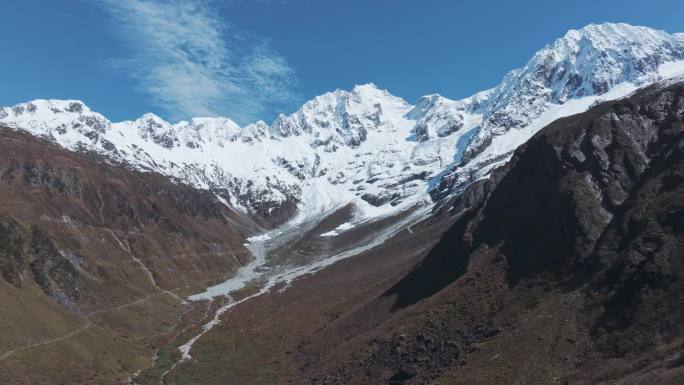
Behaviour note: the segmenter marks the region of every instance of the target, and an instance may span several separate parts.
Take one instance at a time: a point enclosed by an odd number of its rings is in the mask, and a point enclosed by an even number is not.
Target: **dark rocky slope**
[[[628,99],[599,105],[588,112],[556,121],[515,152],[513,159],[490,179],[475,182],[457,198],[442,205],[438,215],[403,231],[381,246],[295,281],[284,293],[277,290],[243,303],[221,316],[221,323],[193,345],[193,359],[173,366],[178,345],[197,333],[208,304],[186,305],[175,299],[226,275],[246,260],[239,229],[253,227],[206,193],[173,183],[160,175],[135,173],[87,154],[75,154],[14,131],[1,130],[0,197],[0,325],[5,337],[0,340],[0,383],[116,383],[140,369],[152,366],[151,356],[158,352],[155,365],[136,379],[141,383],[158,383],[168,369],[164,383],[221,384],[305,383],[310,384],[677,384],[684,375],[683,297],[684,163],[684,84],[646,88]],[[313,235],[280,250],[281,254],[314,253],[330,244]]]
[[[555,121],[518,150],[511,161],[488,181],[477,183],[451,205],[459,218],[422,262],[384,294],[307,341],[303,348],[302,382],[321,384],[424,384],[655,383],[674,384],[684,378],[683,355],[684,251],[684,161],[684,83],[643,89],[628,99],[601,104],[584,113]],[[325,346],[330,340],[346,341],[335,346]]]
[[[250,258],[243,246],[244,233],[252,226],[208,193],[172,181],[158,174],[136,172],[122,166],[103,162],[101,157],[91,154],[70,152],[41,139],[0,127],[0,303],[0,329],[4,336],[0,341],[0,383],[119,383],[129,374],[148,365],[157,340],[173,336],[193,319],[204,315],[203,308],[182,303],[180,298],[227,277]]]

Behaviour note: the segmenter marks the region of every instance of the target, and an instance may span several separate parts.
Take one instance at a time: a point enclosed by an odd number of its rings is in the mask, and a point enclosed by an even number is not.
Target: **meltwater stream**
[[[253,256],[253,261],[239,269],[233,277],[222,283],[209,288],[204,292],[188,297],[192,301],[211,300],[217,297],[227,297],[230,301],[218,309],[211,320],[203,325],[202,331],[178,348],[182,355],[180,362],[190,359],[192,346],[196,341],[220,322],[220,317],[228,310],[244,302],[269,292],[277,286],[283,291],[296,279],[302,276],[314,273],[339,261],[359,254],[378,246],[404,229],[427,217],[432,209],[429,205],[417,209],[379,232],[368,236],[348,249],[329,255],[322,255],[318,258],[303,265],[295,266],[274,266],[274,261],[269,260],[269,252],[285,245],[294,240],[302,234],[313,229],[324,217],[331,213],[322,214],[314,220],[307,221],[308,225],[298,222],[286,224],[278,228],[248,239],[245,246]],[[235,301],[230,295],[251,285],[259,288],[255,293]]]

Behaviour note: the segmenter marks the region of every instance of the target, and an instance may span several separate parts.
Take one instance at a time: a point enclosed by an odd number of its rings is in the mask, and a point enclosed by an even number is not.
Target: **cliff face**
[[[137,172],[122,166],[106,163],[96,155],[68,151],[27,134],[0,128],[0,257],[0,278],[2,315],[0,327],[10,331],[0,344],[3,356],[0,360],[7,381],[14,382],[17,374],[38,365],[46,379],[56,380],[84,381],[88,372],[103,373],[99,381],[119,381],[131,372],[129,368],[116,367],[117,374],[104,374],[117,359],[130,365],[141,365],[141,357],[149,357],[154,352],[144,346],[152,338],[174,333],[189,321],[181,319],[191,312],[204,313],[179,299],[230,275],[251,258],[242,245],[244,233],[255,231],[254,226],[217,200],[212,194],[176,183],[161,175]],[[80,327],[99,330],[101,341],[94,346],[112,348],[112,356],[92,349],[82,358],[83,350],[48,359],[24,360],[34,344],[57,339],[78,331]],[[85,342],[87,332],[73,334],[69,340],[86,347],[94,341]],[[49,368],[67,364],[76,366],[65,372],[69,377],[62,378]]]
[[[684,275],[684,186],[684,83],[647,88],[624,100],[601,104],[584,113],[553,122],[515,152],[512,160],[488,181],[475,184],[451,205],[458,219],[420,264],[375,301],[378,306],[389,299],[393,304],[389,314],[375,316],[383,321],[371,332],[376,336],[370,341],[357,340],[355,351],[346,362],[310,377],[312,383],[437,383],[460,384],[517,383],[593,383],[611,381],[674,383],[681,375]]]
[[[228,118],[202,118],[171,124],[150,113],[136,120],[114,123],[75,100],[36,100],[0,110],[0,232],[0,383],[121,383],[134,376],[136,383],[222,383],[403,384],[676,383],[684,374],[682,339],[684,194],[683,146],[684,84],[672,80],[684,71],[684,39],[643,27],[607,23],[573,30],[536,53],[524,67],[510,72],[498,86],[458,101],[430,94],[413,105],[369,84],[316,96],[291,115],[280,115],[272,125],[260,121],[241,128]]]
[[[684,42],[678,36],[654,29],[619,23],[603,23],[572,30],[538,50],[523,67],[511,70],[497,86],[460,100],[452,100],[435,94],[422,97],[414,105],[371,84],[358,85],[347,91],[338,89],[312,98],[290,115],[280,115],[269,125],[261,120],[241,127],[227,117],[199,118],[173,123],[149,113],[133,121],[113,122],[76,100],[37,100],[0,108],[0,123],[47,139],[69,149],[96,152],[110,160],[124,162],[139,170],[157,172],[201,189],[211,189],[236,208],[269,226],[282,225],[302,213],[336,209],[349,204],[354,205],[358,222],[377,218],[379,213],[399,214],[411,209],[418,203],[456,195],[473,181],[488,177],[491,171],[507,162],[514,150],[555,119],[577,113],[596,103],[621,98],[640,87],[684,73]]]
[[[684,225],[684,123],[684,83],[646,88],[627,99],[600,104],[583,113],[555,121],[514,152],[511,161],[442,206],[455,219],[433,218],[399,233],[385,244],[354,259],[295,282],[286,291],[267,294],[225,314],[221,326],[196,343],[199,359],[179,364],[168,378],[191,378],[197,383],[221,381],[230,376],[245,382],[261,370],[250,354],[269,365],[269,377],[315,384],[390,384],[593,383],[609,382],[677,384],[684,371],[682,338],[684,257],[681,248]],[[24,133],[2,130],[0,172],[2,208],[0,214],[0,300],[4,307],[0,327],[13,331],[2,342],[0,381],[14,381],[26,372],[37,374],[30,382],[53,381],[115,383],[139,369],[150,367],[149,357],[157,353],[157,364],[139,381],[157,382],[179,342],[187,341],[186,326],[199,325],[207,310],[207,303],[185,304],[179,299],[221,279],[247,261],[243,233],[253,232],[256,226],[215,200],[210,193],[174,183],[159,174],[143,173],[103,162],[98,155],[70,152]],[[238,376],[226,369],[226,347],[236,337],[252,350],[230,349],[229,361],[246,370]],[[438,242],[432,241],[453,220]],[[37,345],[43,354],[30,358]],[[406,272],[414,258],[421,262]],[[314,243],[292,246],[305,249]]]
[[[2,186],[2,222],[5,256],[15,262],[5,264],[4,274],[9,281],[20,285],[30,270],[37,281],[45,281],[47,270],[61,271],[75,279],[95,278],[105,276],[112,280],[124,278],[109,270],[108,266],[120,265],[122,259],[140,258],[140,266],[133,266],[133,270],[140,270],[143,265],[150,271],[157,285],[166,289],[199,282],[220,279],[247,258],[240,242],[242,238],[239,227],[246,222],[208,193],[175,183],[159,175],[139,173],[120,166],[105,163],[96,156],[70,152],[23,134],[2,129],[0,169],[0,182]],[[126,277],[126,286],[142,289],[152,281],[143,275]],[[40,285],[47,292],[47,281]],[[112,250],[115,257],[102,252]],[[194,264],[194,269],[182,268]]]

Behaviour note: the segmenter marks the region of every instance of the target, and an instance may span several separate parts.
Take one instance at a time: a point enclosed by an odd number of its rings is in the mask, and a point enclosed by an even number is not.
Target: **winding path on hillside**
[[[6,351],[0,358],[0,362],[16,354],[29,349],[37,348],[60,342],[65,341],[89,329],[89,328],[98,325],[89,320],[92,317],[100,314],[113,312],[135,305],[140,304],[154,297],[166,294],[169,295],[168,291],[162,291],[160,292],[156,292],[130,302],[110,308],[102,309],[87,314],[82,318],[87,322],[78,328],[61,336],[43,340],[40,342],[30,342],[23,346]],[[172,298],[178,298],[175,294]]]
[[[216,297],[225,297],[229,299],[228,303],[217,309],[212,319],[202,326],[201,331],[179,347],[182,358],[161,374],[160,385],[165,385],[164,378],[178,366],[177,365],[192,358],[190,353],[194,344],[204,335],[220,323],[221,316],[231,309],[247,301],[265,294],[279,286],[283,291],[295,280],[300,277],[315,273],[337,262],[360,254],[381,245],[401,231],[408,228],[426,218],[431,211],[432,206],[428,205],[416,209],[379,232],[361,240],[351,247],[320,258],[307,264],[299,266],[289,266],[278,269],[269,268],[269,253],[291,242],[304,233],[313,229],[323,219],[332,213],[323,213],[315,220],[298,226],[288,223],[280,227],[257,236],[251,237],[245,245],[253,257],[252,261],[240,269],[234,277],[199,294],[189,297],[190,301],[212,300]],[[252,294],[235,301],[230,295],[255,283],[259,285],[259,290]]]

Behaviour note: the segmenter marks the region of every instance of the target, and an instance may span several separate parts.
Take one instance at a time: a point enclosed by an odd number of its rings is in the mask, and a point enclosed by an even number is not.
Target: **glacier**
[[[134,121],[113,122],[76,100],[36,100],[0,109],[0,123],[46,139],[73,151],[91,151],[144,172],[158,172],[183,183],[214,192],[219,200],[240,212],[262,220],[266,227],[275,227],[286,222],[295,224],[348,205],[355,207],[352,224],[391,215],[419,206],[428,206],[445,197],[457,194],[469,183],[488,176],[491,171],[507,161],[515,149],[553,120],[583,111],[597,103],[624,97],[640,87],[684,73],[684,40],[681,35],[625,24],[604,23],[573,30],[539,50],[522,68],[510,71],[497,86],[460,100],[452,100],[440,95],[430,95],[420,98],[414,105],[372,84],[359,85],[348,91],[339,89],[313,98],[291,115],[280,114],[270,125],[260,120],[242,127],[227,117],[200,117],[172,124],[153,114],[146,114]]]

